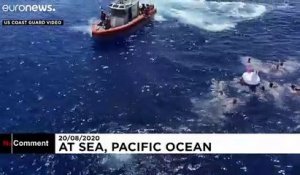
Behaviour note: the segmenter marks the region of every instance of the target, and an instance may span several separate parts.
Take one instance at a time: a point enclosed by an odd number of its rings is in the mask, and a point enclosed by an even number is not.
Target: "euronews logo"
[[[5,12],[53,12],[57,10],[52,6],[54,5],[3,5],[2,7],[2,11]]]

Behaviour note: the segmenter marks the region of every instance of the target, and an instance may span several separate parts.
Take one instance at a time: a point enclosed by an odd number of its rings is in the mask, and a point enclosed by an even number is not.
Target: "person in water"
[[[232,102],[232,104],[235,104],[233,105],[237,104],[237,99],[235,97]]]
[[[219,93],[219,95],[223,96],[224,95],[224,91],[222,90],[220,90]]]
[[[292,93],[298,95],[300,95],[300,87],[295,86],[297,85],[291,84],[290,88],[291,92]]]
[[[293,84],[292,83],[291,88],[292,90],[298,92],[300,92],[300,88]]]
[[[251,63],[251,58],[248,58],[248,61],[246,62]]]
[[[283,67],[284,63],[282,61],[278,64],[282,67]]]
[[[282,61],[279,61],[278,65],[277,63],[276,65],[276,69],[279,70],[281,66],[282,68],[284,64]]]
[[[276,83],[270,82],[269,84],[269,88],[277,88],[279,86],[275,84]]]

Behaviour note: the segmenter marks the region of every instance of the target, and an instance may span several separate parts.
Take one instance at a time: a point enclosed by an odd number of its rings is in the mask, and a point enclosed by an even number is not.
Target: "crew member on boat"
[[[154,7],[153,5],[147,4],[146,5],[146,9],[145,7],[144,14],[147,16],[149,16],[150,12]]]
[[[100,17],[101,21],[104,21],[105,20],[107,16],[105,12],[102,10],[101,13]]]
[[[107,16],[105,20],[104,21],[104,29],[108,29],[111,28],[110,20],[111,19]]]
[[[103,26],[104,23],[107,17],[106,13],[102,10],[100,16],[100,23],[97,25],[102,26]]]
[[[144,14],[144,13],[146,9],[146,8],[145,4],[142,4],[141,8],[140,6],[140,14]]]

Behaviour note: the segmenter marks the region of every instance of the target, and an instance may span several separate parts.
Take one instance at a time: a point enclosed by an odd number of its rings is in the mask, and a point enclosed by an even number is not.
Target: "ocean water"
[[[65,25],[57,27],[0,27],[0,132],[81,132],[110,133],[278,133],[296,133],[300,131],[300,96],[290,92],[289,87],[291,83],[300,85],[300,4],[296,0],[285,3],[273,1],[263,2],[231,2],[192,0],[175,0],[155,1],[159,13],[152,22],[125,37],[103,42],[93,39],[90,34],[90,25],[99,15],[99,4],[105,8],[109,2],[92,0],[88,1],[75,0],[53,1],[39,1],[29,0],[25,3],[55,4],[56,12],[42,13],[1,13],[2,19],[65,19]],[[243,174],[247,175],[266,174],[300,175],[300,157],[296,155],[0,155],[0,174],[183,174],[228,175]],[[269,82],[275,82],[278,88],[252,92],[238,84],[238,79],[245,70],[248,58],[252,58],[253,67],[259,71],[264,84],[267,88]],[[279,61],[284,61],[284,66],[278,71],[274,72],[271,67]],[[12,1],[4,0],[0,4],[25,4],[22,0]],[[236,106],[231,103],[232,99],[238,99]],[[219,91],[224,91],[224,95],[220,95]]]

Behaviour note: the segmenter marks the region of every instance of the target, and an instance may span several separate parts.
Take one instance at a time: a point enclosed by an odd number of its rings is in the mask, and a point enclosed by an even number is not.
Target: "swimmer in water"
[[[269,83],[269,88],[277,88],[277,86],[272,82]]]
[[[248,58],[248,61],[246,62],[251,63],[251,58]]]
[[[284,64],[285,63],[281,62],[279,64],[282,68]]]
[[[282,68],[284,64],[282,61],[281,61],[280,60],[278,64],[276,64],[276,70],[279,70],[281,66]]]
[[[261,86],[261,90],[264,91],[265,91],[265,86]]]
[[[271,70],[276,72],[281,71],[282,71],[281,67],[282,69],[284,64],[282,61],[278,61],[278,63],[274,64],[276,63],[272,64],[271,69]]]
[[[300,87],[295,86],[297,85],[292,84],[290,87],[290,92],[297,95],[300,95]]]
[[[224,95],[224,91],[220,90],[219,93],[219,95],[223,96]]]
[[[298,92],[300,92],[300,88],[293,84],[292,83],[291,88],[292,90]]]
[[[232,102],[232,104],[237,104],[237,99],[235,97]]]
[[[243,79],[244,78],[240,78],[239,84],[240,83],[242,85],[246,85]]]

